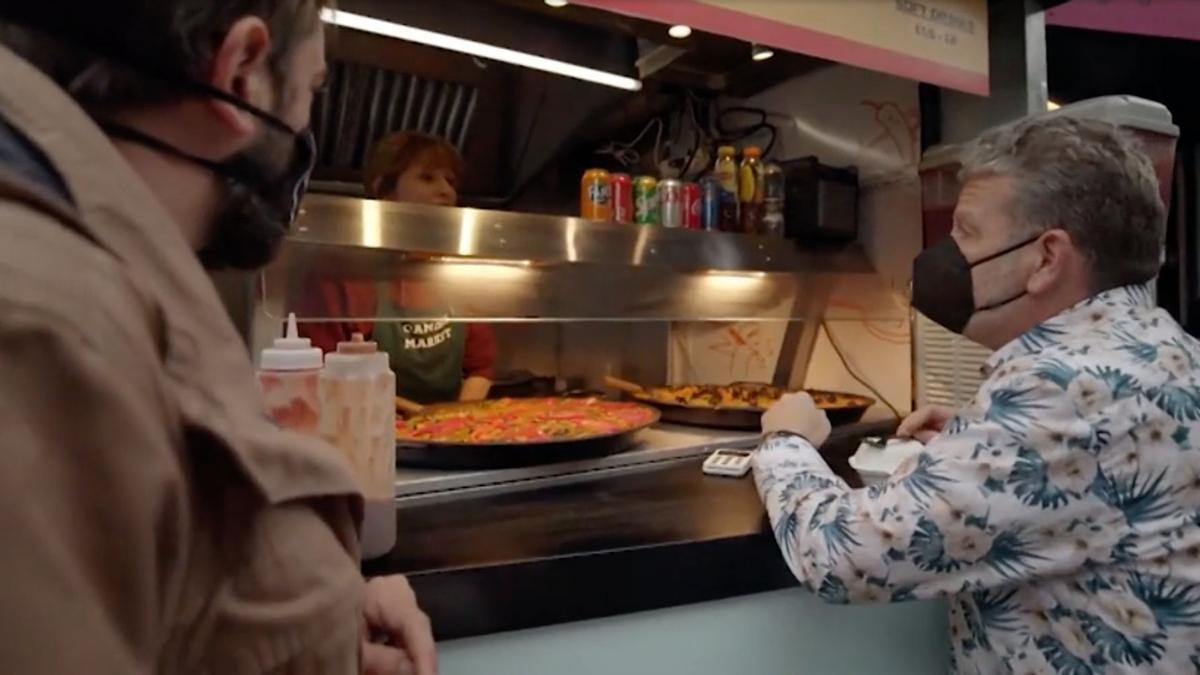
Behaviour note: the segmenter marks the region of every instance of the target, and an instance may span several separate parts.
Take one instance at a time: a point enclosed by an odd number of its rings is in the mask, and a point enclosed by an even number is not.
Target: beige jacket
[[[356,520],[362,508],[352,477],[330,447],[272,427],[262,412],[249,359],[206,274],[161,205],[84,113],[54,84],[9,51],[0,48],[0,116],[41,149],[69,187],[73,208],[9,172],[0,171],[0,563],[0,672],[16,674],[133,673],[350,673],[358,670],[362,580],[357,565]]]

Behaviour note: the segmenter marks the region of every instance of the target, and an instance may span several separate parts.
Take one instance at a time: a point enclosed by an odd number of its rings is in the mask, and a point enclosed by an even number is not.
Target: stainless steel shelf
[[[294,243],[387,250],[409,254],[541,264],[574,263],[667,268],[682,271],[750,271],[796,273],[873,273],[862,251],[853,245],[836,250],[806,251],[785,240],[757,236],[656,227],[636,226],[564,217],[463,208],[440,207],[368,200],[332,195],[307,196],[290,240]]]

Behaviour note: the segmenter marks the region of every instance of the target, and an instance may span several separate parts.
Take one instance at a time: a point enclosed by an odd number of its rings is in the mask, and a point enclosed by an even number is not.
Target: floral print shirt
[[[884,484],[855,490],[833,474],[814,448],[800,437],[780,434],[766,439],[753,458],[756,481],[785,560],[801,582],[828,602],[891,601],[947,596],[950,606],[953,673],[1199,673],[1200,664],[1200,345],[1154,304],[1148,287],[1124,287],[1101,293],[1037,327],[991,356],[978,394],[919,455],[909,460]]]

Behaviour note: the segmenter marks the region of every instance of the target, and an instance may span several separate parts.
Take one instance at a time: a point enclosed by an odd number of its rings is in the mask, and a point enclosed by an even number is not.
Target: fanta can
[[[584,174],[581,182],[580,201],[580,216],[587,219],[602,220],[610,220],[613,215],[610,173],[603,169],[595,168],[587,170]]]

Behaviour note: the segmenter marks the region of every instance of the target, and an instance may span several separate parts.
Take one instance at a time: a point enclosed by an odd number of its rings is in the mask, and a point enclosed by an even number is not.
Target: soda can
[[[763,168],[763,178],[764,208],[761,233],[770,236],[781,237],[785,235],[786,178],[780,166],[774,163],[766,163]]]
[[[770,200],[775,199],[781,201],[785,199],[786,191],[786,180],[785,175],[781,167],[777,163],[769,162],[763,165],[763,184],[764,200]]]
[[[701,180],[699,188],[701,193],[700,208],[700,221],[702,230],[715,231],[720,230],[720,212],[723,187],[718,179],[712,175]]]
[[[665,179],[658,184],[658,195],[661,225],[670,228],[679,228],[684,226],[684,204],[683,185],[679,180],[671,179]]]
[[[611,193],[613,209],[613,220],[620,223],[634,223],[634,204],[632,179],[628,174],[620,173],[611,174]]]
[[[587,219],[602,220],[610,220],[612,216],[612,201],[610,175],[605,169],[594,168],[586,171],[581,179],[580,204],[580,216]]]
[[[727,232],[740,232],[739,205],[737,193],[728,191],[722,187],[719,208],[719,230]]]
[[[701,190],[698,184],[690,182],[683,184],[684,227],[688,229],[702,229],[701,220],[702,201]]]
[[[634,181],[634,214],[636,223],[644,225],[657,225],[659,221],[659,204],[657,188],[658,184],[656,179],[650,176],[639,176]]]

